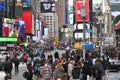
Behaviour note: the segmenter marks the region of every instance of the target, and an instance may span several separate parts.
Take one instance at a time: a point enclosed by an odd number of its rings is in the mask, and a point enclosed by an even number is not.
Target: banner
[[[41,8],[40,6],[41,10],[41,13],[44,13],[55,12],[55,3],[51,2],[41,2]]]

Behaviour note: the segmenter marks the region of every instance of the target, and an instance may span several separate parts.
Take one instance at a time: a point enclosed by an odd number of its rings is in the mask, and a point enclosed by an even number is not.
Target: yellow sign
[[[80,42],[76,42],[74,45],[74,48],[79,49],[80,49],[80,45],[81,47]]]

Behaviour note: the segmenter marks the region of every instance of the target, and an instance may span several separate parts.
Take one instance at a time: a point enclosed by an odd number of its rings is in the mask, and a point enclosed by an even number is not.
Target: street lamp
[[[100,16],[98,16],[100,27],[99,40],[100,38],[100,56],[102,56],[103,52],[102,54],[103,50],[102,52],[102,17],[103,17],[101,13]]]
[[[85,35],[86,33],[85,34],[86,28],[85,29],[86,26],[85,22],[86,12],[86,5],[85,7],[86,0],[83,0],[83,5],[81,9],[81,15],[83,19],[83,58],[85,61]]]

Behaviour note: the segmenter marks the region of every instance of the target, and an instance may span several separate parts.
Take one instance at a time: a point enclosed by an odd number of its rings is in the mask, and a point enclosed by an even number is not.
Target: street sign
[[[92,33],[94,31],[90,29],[89,29],[85,31],[88,33]]]

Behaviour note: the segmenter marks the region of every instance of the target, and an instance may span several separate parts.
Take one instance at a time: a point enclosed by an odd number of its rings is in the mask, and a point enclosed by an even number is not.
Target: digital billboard
[[[23,10],[23,18],[22,18],[25,22],[25,33],[27,34],[31,34],[32,33],[31,28],[32,30],[32,11],[30,10]]]
[[[83,0],[76,0],[76,3],[75,10],[76,8],[75,15],[76,22],[83,22],[83,19],[81,15],[81,11],[83,4]],[[85,6],[87,7],[85,8],[86,10],[85,9],[86,13],[85,21],[88,22],[90,21],[90,13],[89,4],[89,0],[86,0]]]
[[[41,2],[40,6],[41,5],[40,9],[41,7],[41,13],[44,13],[55,12],[55,3],[51,2]]]

